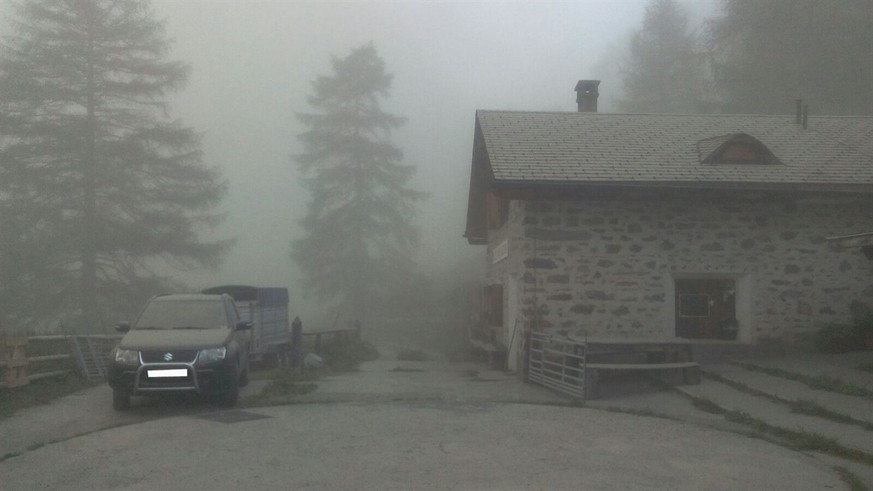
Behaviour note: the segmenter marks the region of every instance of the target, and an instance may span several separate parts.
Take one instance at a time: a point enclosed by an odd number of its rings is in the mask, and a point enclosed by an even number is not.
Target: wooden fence
[[[18,337],[0,335],[0,388],[11,388],[24,386],[35,380],[75,373],[90,379],[100,379],[106,376],[105,360],[112,348],[122,336],[118,335],[79,335],[75,336],[53,335]],[[308,338],[315,353],[320,353],[323,342],[336,342],[342,344],[360,340],[360,329],[337,329],[302,333],[304,338]]]
[[[96,365],[96,376],[102,376],[106,373],[98,367],[104,367],[105,358],[120,336],[89,335],[83,336],[46,335],[22,337],[0,336],[0,388],[11,388],[24,386],[36,380],[74,373],[80,373],[87,378],[94,378]]]

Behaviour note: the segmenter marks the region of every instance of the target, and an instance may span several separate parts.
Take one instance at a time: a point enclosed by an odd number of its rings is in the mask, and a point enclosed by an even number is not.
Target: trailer
[[[209,288],[201,292],[205,294],[228,294],[233,298],[239,312],[240,319],[252,322],[250,354],[253,360],[260,361],[266,359],[273,359],[281,351],[287,350],[289,341],[289,318],[288,309],[289,297],[287,288],[273,287],[258,287],[239,285],[226,285]]]

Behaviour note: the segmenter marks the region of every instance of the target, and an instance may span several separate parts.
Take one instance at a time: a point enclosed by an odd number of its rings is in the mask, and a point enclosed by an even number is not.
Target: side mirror
[[[130,331],[131,327],[129,322],[123,321],[121,322],[120,322],[115,326],[115,330],[120,333],[126,333]]]
[[[252,327],[252,322],[248,321],[239,321],[236,325],[236,330],[250,330]]]

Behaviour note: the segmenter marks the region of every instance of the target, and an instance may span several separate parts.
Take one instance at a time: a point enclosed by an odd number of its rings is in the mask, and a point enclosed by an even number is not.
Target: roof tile
[[[626,114],[489,111],[478,111],[477,115],[495,179],[512,181],[639,182],[694,182],[868,184],[873,185],[873,117],[810,117],[807,130],[796,124],[793,116],[729,115],[630,115]],[[781,163],[772,165],[738,164],[701,165],[698,141],[739,133],[745,133],[761,141]]]

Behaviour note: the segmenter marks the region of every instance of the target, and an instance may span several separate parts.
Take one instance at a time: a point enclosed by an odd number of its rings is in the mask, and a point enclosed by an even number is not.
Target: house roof
[[[491,111],[479,110],[476,119],[466,237],[473,243],[482,243],[484,233],[485,193],[516,189],[662,188],[737,189],[858,192],[873,194],[873,117],[809,116],[806,130],[790,115],[698,115]],[[758,163],[719,162],[718,156],[734,141],[749,143],[763,155]]]
[[[494,181],[616,183],[736,183],[873,185],[873,117],[810,117],[807,130],[797,124],[792,116],[631,114],[477,111],[477,119]],[[761,142],[782,165],[701,165],[700,146],[743,132]]]

